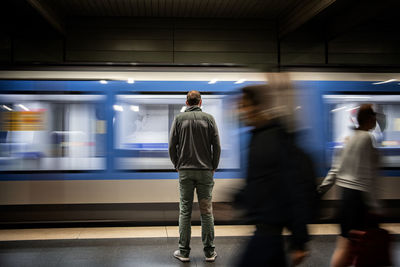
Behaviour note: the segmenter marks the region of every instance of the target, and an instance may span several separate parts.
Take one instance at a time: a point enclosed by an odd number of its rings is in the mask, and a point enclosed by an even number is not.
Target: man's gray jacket
[[[187,169],[217,170],[221,151],[218,130],[213,116],[204,112],[197,106],[189,106],[185,112],[178,115],[175,118],[171,128],[169,142],[169,156],[176,170]]]

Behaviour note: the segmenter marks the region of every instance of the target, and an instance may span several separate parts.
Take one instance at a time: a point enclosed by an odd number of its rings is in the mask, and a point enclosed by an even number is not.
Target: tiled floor
[[[158,227],[103,227],[81,228],[56,228],[34,229],[26,229],[0,230],[0,241],[34,240],[81,239],[96,239],[119,238],[156,238],[179,237],[178,226],[160,226]],[[215,228],[216,236],[250,236],[254,230],[254,226],[239,225],[234,226],[216,226]],[[192,226],[192,237],[201,237],[201,230],[200,226]]]
[[[178,227],[119,227],[97,228],[70,228],[36,229],[0,230],[0,266],[71,266],[75,267],[84,266],[233,266],[246,243],[254,228],[250,226],[216,226],[216,236],[215,243],[219,255],[215,263],[205,263],[200,238],[200,227],[194,225],[193,230],[191,262],[186,264],[181,263],[172,257],[172,252],[177,248],[178,238]],[[300,266],[316,266],[320,267],[329,266],[329,260],[334,248],[337,230],[337,225],[310,225],[310,231],[314,236],[309,245],[311,253],[309,258]],[[400,266],[400,240],[398,235],[394,235],[394,258],[399,265],[393,266]],[[399,224],[387,224],[384,228],[391,229],[393,233],[399,234]]]
[[[178,226],[158,226],[156,227],[102,227],[80,228],[55,228],[33,229],[22,229],[0,230],[0,241],[34,240],[85,239],[129,238],[156,238],[179,237]],[[233,225],[231,226],[215,226],[215,235],[221,237],[228,237],[251,236],[254,230],[254,226],[244,225]],[[311,235],[336,235],[340,232],[337,224],[313,224],[309,226],[309,231]],[[393,234],[400,234],[400,224],[382,224],[381,226],[389,231]],[[201,230],[200,226],[192,226],[192,237],[201,237]],[[285,230],[284,234],[288,234]]]

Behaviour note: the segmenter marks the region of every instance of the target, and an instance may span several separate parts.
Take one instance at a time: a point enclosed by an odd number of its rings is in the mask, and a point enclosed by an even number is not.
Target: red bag
[[[361,231],[355,230],[350,231],[350,238],[353,242],[354,256],[354,261],[353,263],[355,267],[376,266],[392,266],[391,256],[390,249],[390,244],[391,238],[389,232],[383,229],[379,228],[372,228],[365,231]]]

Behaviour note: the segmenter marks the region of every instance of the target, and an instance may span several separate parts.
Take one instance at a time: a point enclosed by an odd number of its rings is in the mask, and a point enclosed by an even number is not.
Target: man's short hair
[[[195,90],[191,90],[193,91],[189,91],[187,95],[187,101],[189,105],[190,106],[197,105],[199,104],[201,99],[201,95],[199,91]]]

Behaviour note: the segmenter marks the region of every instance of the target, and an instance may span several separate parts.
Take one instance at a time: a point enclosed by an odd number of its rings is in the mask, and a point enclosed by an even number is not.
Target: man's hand
[[[290,256],[293,266],[295,266],[299,264],[303,261],[305,257],[309,255],[309,252],[304,250],[295,250],[290,253]]]

